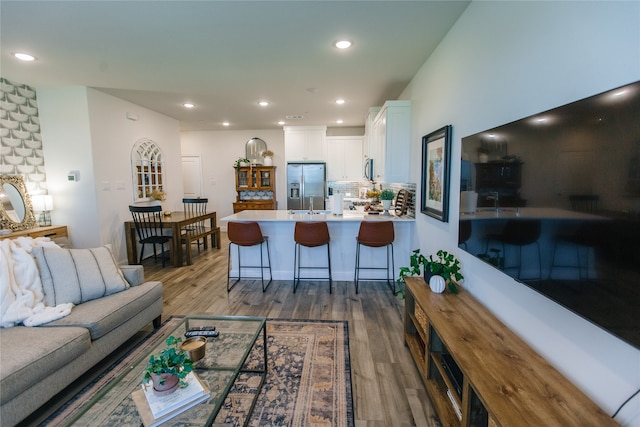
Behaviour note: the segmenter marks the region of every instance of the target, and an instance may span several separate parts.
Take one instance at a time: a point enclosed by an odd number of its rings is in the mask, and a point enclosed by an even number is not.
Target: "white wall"
[[[155,141],[163,151],[165,161],[163,169],[166,184],[167,200],[162,203],[165,210],[182,209],[182,180],[179,121],[96,90],[82,87],[57,89],[38,89],[38,96],[48,181],[50,192],[54,197],[55,209],[52,213],[52,221],[56,224],[67,224],[73,247],[91,247],[111,243],[116,257],[120,262],[126,261],[126,251],[123,222],[131,218],[128,207],[133,201],[133,187],[130,156],[133,145],[138,139],[146,137]],[[69,170],[79,170],[80,180],[75,183],[65,181]],[[134,121],[126,119],[127,112],[135,113],[138,119]]]
[[[453,152],[451,189],[459,189],[461,142],[462,137],[629,83],[640,79],[640,2],[531,2],[473,1],[399,98],[413,100],[411,181],[420,182],[421,136],[448,124],[453,124]],[[455,190],[450,199],[451,215],[447,224],[419,214],[416,219],[421,247],[426,254],[442,248],[460,255],[466,275],[465,285],[478,299],[606,411],[611,415],[640,385],[640,351],[623,342],[457,248],[459,196]],[[615,419],[626,425],[640,425],[640,398],[636,397]]]
[[[200,131],[182,132],[181,137],[182,155],[200,155],[202,160],[203,180],[203,197],[209,198],[208,208],[217,212],[218,219],[233,214],[233,208],[232,203],[236,201],[235,178],[233,163],[240,157],[245,157],[245,145],[248,140],[254,137],[262,138],[266,143],[268,148],[274,152],[273,164],[277,167],[276,172],[276,198],[278,202],[278,209],[286,209],[286,165],[284,157],[284,132],[280,130],[247,130],[235,131],[229,130],[227,131]],[[218,223],[225,230],[226,224]]]

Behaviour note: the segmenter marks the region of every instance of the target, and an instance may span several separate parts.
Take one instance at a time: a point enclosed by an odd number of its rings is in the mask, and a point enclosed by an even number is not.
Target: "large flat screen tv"
[[[527,285],[634,346],[640,349],[640,81],[463,138],[462,151],[459,238],[460,247],[489,263],[520,282]]]

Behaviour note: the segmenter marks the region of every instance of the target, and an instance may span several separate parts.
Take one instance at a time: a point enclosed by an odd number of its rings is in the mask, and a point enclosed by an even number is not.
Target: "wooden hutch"
[[[276,166],[244,166],[235,169],[236,202],[233,203],[233,209],[235,213],[245,210],[273,210],[277,209],[276,193]]]

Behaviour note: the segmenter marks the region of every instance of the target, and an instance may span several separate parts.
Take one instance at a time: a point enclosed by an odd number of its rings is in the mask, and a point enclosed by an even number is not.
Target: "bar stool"
[[[228,236],[229,240],[228,259],[227,291],[229,292],[241,278],[241,268],[260,268],[262,288],[264,293],[272,281],[272,275],[269,251],[268,236],[263,236],[258,222],[228,222]],[[256,266],[250,265],[246,266],[242,266],[240,255],[240,247],[247,247],[260,245],[260,265]],[[230,288],[229,284],[231,276],[230,272],[231,260],[231,244],[237,245],[238,261],[238,277],[233,277],[236,281]],[[264,267],[263,258],[263,245],[266,244],[268,265]],[[266,287],[264,283],[264,269],[268,268],[270,277]]]
[[[321,267],[301,266],[300,255],[300,247],[303,246],[311,248],[327,245],[328,270],[329,290],[332,293],[331,259],[330,261],[330,237],[328,227],[326,222],[296,222],[294,232],[295,247],[294,254],[294,275],[293,292],[295,293],[300,280],[300,269],[320,269],[326,267]],[[308,277],[304,279],[323,279],[325,278]]]
[[[376,270],[378,269],[387,270],[387,279],[364,279],[367,280],[386,280],[388,285],[395,294],[394,265],[394,255],[393,251],[394,231],[393,222],[389,221],[362,221],[359,230],[357,238],[356,259],[354,281],[355,283],[356,295],[359,291],[360,270]],[[374,248],[381,247],[386,247],[386,267],[360,267],[360,245]],[[391,251],[391,270],[389,270],[389,248]],[[391,279],[389,279],[389,271],[391,271]]]
[[[541,258],[540,246],[538,242],[541,234],[541,222],[538,220],[510,220],[506,221],[504,228],[499,234],[490,234],[485,237],[486,240],[485,253],[488,253],[489,242],[493,241],[501,243],[503,252],[505,256],[503,271],[507,269],[517,269],[518,271],[516,278],[520,279],[522,271],[522,247],[533,244],[537,245],[539,274],[538,279],[542,279]],[[506,244],[518,247],[519,252],[518,263],[510,266],[506,266],[506,255],[505,248]]]

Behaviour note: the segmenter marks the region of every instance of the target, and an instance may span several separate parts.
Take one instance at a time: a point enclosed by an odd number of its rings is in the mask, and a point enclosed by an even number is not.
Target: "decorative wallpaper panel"
[[[46,179],[38,107],[35,89],[27,85],[12,82],[0,77],[0,174],[23,175],[30,193],[46,193]]]

